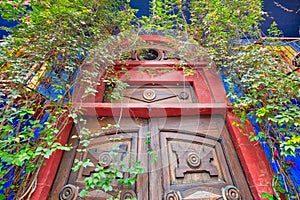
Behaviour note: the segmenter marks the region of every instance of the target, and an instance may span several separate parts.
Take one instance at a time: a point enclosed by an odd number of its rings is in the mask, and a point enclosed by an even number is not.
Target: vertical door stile
[[[162,159],[160,149],[160,136],[158,124],[158,119],[154,119],[152,117],[150,121],[149,119],[149,128],[151,136],[150,151],[154,150],[152,156],[150,156],[149,160],[149,199],[163,199],[163,189],[164,191],[163,184],[163,178],[161,168],[162,170]],[[152,160],[153,156],[157,157],[156,158],[153,162]]]
[[[149,126],[147,121],[143,120],[144,121],[141,121],[138,137],[138,143],[137,156],[138,160],[140,163],[140,165],[144,167],[144,173],[138,175],[138,180],[136,184],[136,189],[137,197],[139,200],[143,200],[148,198],[148,172],[149,168],[148,163],[148,154],[147,150],[148,150],[147,142],[144,141],[147,140],[148,140],[148,134],[145,134],[149,132]]]
[[[248,200],[253,199],[249,189],[249,186],[238,158],[235,148],[232,143],[231,139],[228,132],[224,127],[221,131],[222,135],[222,141],[224,149],[223,150],[226,157],[227,163],[232,174],[232,177],[234,177],[234,185],[240,186],[239,187],[239,189],[242,195],[243,194]]]
[[[171,163],[170,162],[168,155],[169,155],[168,144],[167,138],[164,135],[164,134],[161,129],[159,122],[160,120],[158,119],[156,124],[158,125],[159,138],[160,146],[160,152],[162,163],[162,167],[161,171],[163,179],[162,181],[163,185],[163,198],[161,199],[167,199],[167,197],[166,197],[169,192],[171,192],[170,183],[171,185],[171,178],[169,175],[169,171]]]
[[[57,178],[55,180],[51,191],[49,196],[49,200],[57,200],[59,195],[60,190],[67,184],[68,184],[68,180],[72,170],[71,167],[72,169],[73,162],[76,155],[76,148],[79,142],[78,138],[72,138],[73,135],[77,134],[76,130],[75,132],[75,127],[73,127],[73,131],[71,132],[74,134],[70,134],[69,144],[73,147],[69,152],[67,151],[64,152],[62,158],[60,166],[58,171],[56,175],[56,177],[60,177],[59,179]]]

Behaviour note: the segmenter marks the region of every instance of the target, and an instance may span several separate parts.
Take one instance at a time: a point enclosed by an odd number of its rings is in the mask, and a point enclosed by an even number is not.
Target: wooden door
[[[140,200],[177,200],[182,199],[186,200],[229,199],[244,199],[251,200],[252,197],[238,159],[228,133],[224,125],[224,120],[222,116],[212,115],[202,116],[171,117],[143,119],[124,118],[119,121],[120,128],[116,129],[102,130],[106,125],[116,123],[113,118],[100,118],[97,123],[93,122],[94,126],[90,127],[91,131],[94,135],[86,152],[76,152],[76,148],[70,152],[65,152],[50,195],[50,199],[80,199],[78,193],[84,186],[84,178],[91,176],[96,168],[82,168],[75,172],[71,170],[75,159],[81,161],[88,158],[96,165],[101,165],[106,168],[115,167],[122,169],[116,165],[122,163],[122,166],[131,167],[138,162],[144,169],[144,173],[139,175],[135,184],[128,187],[116,182],[112,182],[113,191],[107,192],[97,189],[93,190],[83,199],[107,199],[113,196],[118,196],[121,200],[135,197]],[[74,146],[78,145],[78,140],[70,139]],[[123,177],[130,177],[128,173],[124,172]],[[75,128],[72,134],[77,134]]]
[[[158,149],[158,163],[150,163],[149,170],[149,199],[156,199],[177,200],[182,199],[187,200],[228,199],[253,199],[249,188],[228,133],[224,125],[224,119],[220,116],[213,115],[199,116],[179,117],[150,119],[150,127],[152,139],[151,148]]]
[[[141,166],[143,166],[145,171],[147,171],[148,161],[144,139],[148,137],[144,134],[148,132],[148,127],[145,120],[134,120],[127,118],[122,119],[119,124],[121,128],[116,128],[114,118],[103,118],[95,120],[94,118],[88,118],[88,122],[92,137],[90,139],[90,143],[85,152],[78,152],[76,147],[81,148],[78,144],[78,139],[70,139],[69,143],[71,143],[75,148],[69,152],[64,153],[62,160],[51,191],[49,199],[57,200],[58,199],[69,200],[80,199],[79,194],[85,184],[84,179],[93,175],[95,171],[95,167],[81,167],[78,171],[74,172],[71,168],[76,164],[75,160],[82,161],[89,159],[95,166],[99,165],[106,169],[117,169],[121,172],[123,167],[128,168],[132,168],[136,161],[139,161]],[[138,182],[130,187],[123,186],[115,181],[110,184],[113,188],[113,191],[105,192],[96,188],[90,192],[84,199],[108,199],[114,196],[121,195],[121,199],[126,199],[129,197],[144,196],[148,196],[148,190],[147,186],[148,182],[148,177],[147,173],[145,173],[138,176]],[[123,173],[124,178],[129,178],[130,174],[126,172]],[[72,135],[78,135],[76,128],[73,128]]]

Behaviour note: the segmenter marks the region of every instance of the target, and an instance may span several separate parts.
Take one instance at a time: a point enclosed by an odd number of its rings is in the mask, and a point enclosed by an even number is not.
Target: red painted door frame
[[[263,150],[259,143],[251,142],[246,136],[242,135],[239,127],[232,126],[236,116],[232,112],[227,100],[225,98],[225,91],[221,81],[216,70],[207,68],[205,63],[201,63],[195,67],[197,72],[192,76],[185,77],[182,70],[166,73],[159,76],[153,76],[144,72],[140,72],[137,68],[141,65],[146,68],[164,66],[174,70],[176,61],[132,61],[128,63],[129,65],[126,78],[130,84],[180,84],[186,81],[192,85],[198,99],[198,103],[180,105],[176,104],[156,104],[150,105],[146,103],[122,104],[102,103],[104,83],[98,89],[100,92],[94,97],[86,99],[85,103],[76,104],[78,107],[82,108],[86,115],[91,115],[112,116],[116,113],[120,113],[122,108],[123,116],[138,116],[143,118],[167,116],[189,115],[210,114],[220,114],[224,115],[227,127],[230,133],[234,145],[241,163],[254,199],[262,199],[262,192],[273,193],[271,184],[273,175],[273,171]],[[37,187],[31,198],[33,200],[45,200],[51,189],[62,155],[62,151],[57,151],[46,161],[46,165],[42,167],[38,176]],[[71,121],[65,128],[61,135],[60,142],[66,143],[72,127]],[[244,132],[248,133],[254,131],[251,124],[247,122]],[[125,79],[125,76],[120,75],[120,79]]]

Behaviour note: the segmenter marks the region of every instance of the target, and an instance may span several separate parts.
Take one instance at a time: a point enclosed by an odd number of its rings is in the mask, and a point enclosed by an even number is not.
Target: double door
[[[86,150],[82,152],[77,150],[81,148],[78,140],[71,137],[69,142],[75,147],[72,151],[64,153],[58,172],[50,194],[50,199],[70,200],[79,199],[108,199],[112,197],[116,197],[122,200],[128,199],[149,200],[181,200],[244,199],[251,200],[252,197],[230,137],[224,125],[224,117],[216,115],[201,115],[197,116],[188,116],[144,119],[122,118],[109,118],[89,119],[87,123],[91,132],[90,143]],[[97,181],[103,183],[107,174],[98,175],[97,170],[97,165],[111,174],[115,169],[119,173],[111,182],[107,191],[97,187],[90,188],[89,194],[82,198],[78,194],[85,186],[86,180],[92,177]],[[83,167],[74,172],[71,168],[77,163],[88,159],[95,165]],[[75,127],[71,135],[78,134]],[[95,174],[100,176],[95,178]]]

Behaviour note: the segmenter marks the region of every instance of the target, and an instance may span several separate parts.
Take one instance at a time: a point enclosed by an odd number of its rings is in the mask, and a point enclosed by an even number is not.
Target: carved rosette
[[[176,155],[179,162],[176,167],[175,170],[175,174],[176,178],[184,178],[185,174],[190,173],[209,173],[210,177],[217,177],[218,175],[218,170],[217,168],[212,161],[214,160],[214,157],[213,150],[209,149],[199,153],[193,149],[191,148],[183,150],[184,148],[180,145],[175,143],[171,143],[172,150]],[[201,153],[203,154],[202,158],[200,153]]]
[[[180,192],[173,191],[169,191],[171,192],[168,192],[166,196],[166,200],[182,200],[182,198]]]
[[[224,200],[241,200],[241,196],[239,191],[237,187],[230,185],[229,185],[224,188],[222,188],[222,193]]]
[[[68,184],[69,185],[65,185],[62,189],[59,194],[59,200],[73,200],[74,197],[77,191],[76,187],[74,185]]]
[[[156,98],[156,92],[152,89],[147,89],[145,90],[144,90],[143,94],[143,98],[146,100],[152,100]]]
[[[184,92],[180,92],[180,95],[179,93],[178,97],[183,100],[187,100],[189,98],[189,94],[188,93],[183,91]]]
[[[201,158],[200,158],[199,154],[198,154],[195,152],[190,152],[188,155],[188,156],[186,160],[187,164],[192,168],[198,168],[200,166],[201,162]]]
[[[99,162],[98,160],[99,165],[105,168],[109,167],[112,161],[112,159],[108,152],[104,152],[100,154],[99,157]]]
[[[121,197],[120,199],[123,200],[131,199],[136,198],[136,193],[132,190],[124,190],[123,192],[122,190]]]

